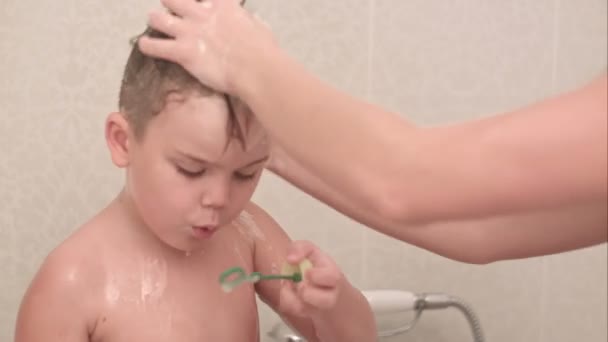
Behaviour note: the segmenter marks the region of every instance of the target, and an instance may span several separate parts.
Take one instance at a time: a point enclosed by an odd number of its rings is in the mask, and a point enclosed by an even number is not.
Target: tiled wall
[[[272,25],[283,46],[315,73],[343,90],[399,112],[421,124],[434,124],[462,120],[509,110],[581,84],[606,69],[607,4],[605,0],[566,1],[562,0],[465,0],[461,1],[419,0],[250,0],[250,6]],[[147,10],[156,5],[157,1],[0,0],[0,177],[0,340],[10,342],[17,308],[25,288],[44,256],[62,239],[114,196],[122,181],[122,174],[111,166],[103,140],[103,122],[108,111],[114,110],[121,71],[128,51],[128,39],[142,30]],[[527,341],[536,342],[606,342],[607,245],[559,256],[475,266],[457,263],[387,238],[359,226],[270,175],[265,176],[254,198],[268,210],[294,238],[312,239],[336,258],[352,281],[361,288],[395,288],[414,291],[445,291],[470,301],[480,315],[489,341],[498,342]],[[406,341],[460,342],[471,341],[465,321],[454,310],[426,314],[417,329],[407,336]],[[263,307],[262,327],[267,328],[277,318]]]

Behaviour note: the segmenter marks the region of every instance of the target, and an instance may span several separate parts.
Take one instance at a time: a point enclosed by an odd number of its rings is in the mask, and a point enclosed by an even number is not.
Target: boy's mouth
[[[192,229],[193,234],[195,238],[201,239],[205,239],[209,238],[214,234],[218,227],[214,226],[193,226]]]

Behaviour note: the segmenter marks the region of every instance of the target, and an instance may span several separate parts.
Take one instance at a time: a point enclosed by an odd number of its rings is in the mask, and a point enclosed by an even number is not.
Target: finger
[[[331,308],[336,305],[337,297],[337,291],[333,289],[326,289],[316,288],[308,286],[305,286],[298,289],[298,294],[300,299],[307,305],[320,309],[327,309]]]
[[[191,0],[161,0],[161,3],[169,10],[177,15],[181,17],[188,17],[193,15],[196,11],[200,9],[201,5],[199,0],[195,1]],[[209,0],[205,1],[205,6],[211,6]]]
[[[316,248],[311,242],[307,241],[294,241],[290,246],[288,250],[287,260],[291,263],[298,263],[312,255]]]
[[[180,18],[165,11],[155,10],[150,13],[148,23],[151,27],[172,37],[176,37],[179,33],[183,32],[183,20]]]
[[[336,288],[340,282],[343,277],[340,271],[336,268],[313,268],[306,272],[306,280],[310,282],[314,286],[330,288]]]
[[[296,263],[300,262],[305,259],[307,259],[316,267],[336,267],[332,259],[324,253],[310,241],[294,241],[290,247],[287,258],[288,262],[292,263]]]
[[[141,51],[145,54],[154,57],[168,60],[173,62],[177,62],[178,58],[176,53],[176,48],[177,44],[175,40],[171,39],[153,38],[147,36],[143,36],[138,39],[137,43]]]
[[[282,312],[288,313],[296,315],[304,315],[305,306],[303,302],[298,298],[295,288],[291,282],[285,282],[282,286],[280,291],[279,304],[279,310]]]

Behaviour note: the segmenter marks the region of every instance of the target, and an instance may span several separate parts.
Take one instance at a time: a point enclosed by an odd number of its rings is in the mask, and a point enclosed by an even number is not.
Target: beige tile
[[[273,28],[281,45],[310,70],[329,83],[353,95],[364,96],[367,88],[369,0],[342,0],[328,1],[320,0],[294,1],[274,0],[269,1],[272,5],[265,17]]]
[[[604,1],[593,0],[571,1],[558,0],[558,16],[556,20],[557,27],[556,38],[556,91],[564,91],[582,85],[601,73],[606,73],[607,57],[607,20],[608,3]]]
[[[462,1],[456,2],[383,0],[375,1],[376,5],[373,24],[372,59],[372,100],[402,113],[408,118],[421,123],[433,123],[463,119],[484,114],[474,108],[477,102],[496,101],[503,104],[513,101],[517,104],[529,102],[550,92],[552,64],[553,0],[531,1]],[[443,113],[434,106],[442,104],[471,107],[471,113]]]
[[[545,260],[545,265],[543,281],[543,303],[542,332],[540,342],[564,342],[568,341],[603,342],[608,340],[607,331],[607,299],[607,247],[604,245],[581,251],[550,257]]]
[[[416,285],[420,278],[420,275],[425,274],[428,267],[428,254],[419,250],[402,242],[377,233],[373,231],[366,232],[365,251],[365,260],[363,272],[364,278],[363,286],[367,289],[378,289],[395,288],[413,291],[417,291]]]
[[[0,285],[3,290],[0,293],[0,327],[7,327],[0,330],[0,339],[4,341],[8,341],[12,339],[12,328],[14,325],[16,304],[15,303],[15,265],[14,258],[16,257],[15,248],[15,241],[14,237],[15,229],[13,217],[8,215],[8,212],[0,211],[0,262],[2,274],[0,278]]]

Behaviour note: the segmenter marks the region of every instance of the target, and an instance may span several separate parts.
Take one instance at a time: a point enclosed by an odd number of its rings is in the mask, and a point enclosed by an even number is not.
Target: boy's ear
[[[105,134],[106,142],[110,152],[112,161],[115,165],[121,168],[127,167],[129,164],[129,150],[130,140],[132,137],[130,133],[130,127],[128,122],[122,113],[118,112],[113,112],[108,115],[105,125]]]

